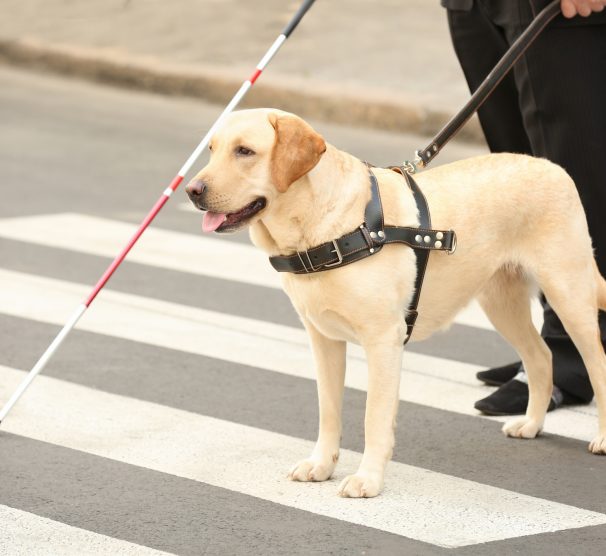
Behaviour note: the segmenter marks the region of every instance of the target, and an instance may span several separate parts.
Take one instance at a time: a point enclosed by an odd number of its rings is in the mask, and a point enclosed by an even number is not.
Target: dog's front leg
[[[348,476],[341,482],[338,492],[343,497],[373,497],[379,494],[383,486],[385,465],[391,459],[394,443],[394,432],[399,401],[399,387],[403,348],[398,334],[398,338],[389,343],[370,343],[365,345],[369,368],[369,375],[365,422],[365,449],[358,471],[353,475]]]
[[[338,459],[341,433],[341,418],[343,391],[344,387],[346,342],[332,340],[323,335],[310,323],[303,320],[310,337],[317,370],[317,382],[319,405],[319,433],[317,442],[310,457],[297,463],[291,470],[288,476],[291,480],[304,481],[324,481],[331,477]]]

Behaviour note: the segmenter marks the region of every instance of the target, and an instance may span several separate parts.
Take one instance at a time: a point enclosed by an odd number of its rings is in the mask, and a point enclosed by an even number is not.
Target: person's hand
[[[577,15],[585,17],[589,16],[594,12],[602,12],[606,6],[606,0],[561,0],[561,9],[564,17],[571,18]]]

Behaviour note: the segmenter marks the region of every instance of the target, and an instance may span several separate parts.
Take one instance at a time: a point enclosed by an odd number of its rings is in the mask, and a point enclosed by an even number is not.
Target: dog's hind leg
[[[553,390],[553,376],[551,352],[533,324],[530,309],[530,287],[528,279],[518,270],[503,268],[495,273],[479,295],[478,300],[490,320],[497,330],[516,350],[520,356],[527,374],[529,390],[529,401],[525,416],[506,423],[502,431],[509,436],[524,438],[534,438],[542,428]]]
[[[606,288],[603,278],[597,273],[593,262],[576,260],[560,265],[557,274],[537,273],[540,285],[550,305],[554,309],[582,357],[589,376],[597,404],[599,417],[599,434],[589,445],[589,450],[597,454],[606,454],[606,355],[601,341],[598,320],[598,306],[604,307]]]
[[[310,338],[316,364],[317,374],[317,384],[319,403],[319,430],[318,439],[310,457],[297,463],[288,474],[288,478],[297,481],[324,481],[330,478],[338,461],[341,431],[341,416],[343,392],[344,388],[346,347],[345,342],[332,340],[323,335],[310,323],[303,319]]]

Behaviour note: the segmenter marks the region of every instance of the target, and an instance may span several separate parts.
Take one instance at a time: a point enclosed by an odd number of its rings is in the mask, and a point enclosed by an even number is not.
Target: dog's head
[[[293,183],[300,179],[316,166],[326,148],[324,140],[312,127],[299,117],[283,112],[257,109],[235,112],[228,117],[225,123],[213,137],[209,146],[211,153],[210,161],[185,188],[195,207],[208,212],[204,215],[203,231],[229,232],[253,224],[278,196],[285,193]]]

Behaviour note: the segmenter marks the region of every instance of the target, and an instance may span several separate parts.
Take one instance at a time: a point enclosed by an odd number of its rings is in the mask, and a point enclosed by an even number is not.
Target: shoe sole
[[[523,412],[513,413],[484,410],[480,410],[476,408],[478,412],[479,410],[483,415],[490,416],[503,416],[518,415],[522,415],[525,413]]]
[[[484,410],[473,407],[482,414],[488,416],[505,416],[524,415],[525,411],[518,412],[514,413],[508,412],[502,412],[491,410]],[[547,411],[550,412],[562,406],[560,405],[556,407],[551,401]]]
[[[504,382],[491,380],[489,379],[482,379],[478,378],[478,380],[486,385],[491,386],[501,386],[506,383]]]

